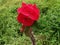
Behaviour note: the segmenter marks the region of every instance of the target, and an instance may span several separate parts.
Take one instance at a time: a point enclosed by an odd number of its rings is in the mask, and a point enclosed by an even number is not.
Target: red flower
[[[26,26],[31,26],[37,19],[38,21],[39,15],[39,10],[36,6],[36,4],[32,5],[33,4],[28,4],[22,3],[22,7],[18,8],[17,10],[18,14],[17,19],[19,23],[21,23]]]

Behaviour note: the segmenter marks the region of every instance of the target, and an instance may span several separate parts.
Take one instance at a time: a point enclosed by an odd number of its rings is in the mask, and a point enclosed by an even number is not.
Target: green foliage
[[[49,42],[49,45],[53,45],[57,45],[58,44],[60,40],[59,39],[60,25],[60,0],[33,0],[35,1],[31,0],[23,0],[27,3],[31,3],[34,4],[35,2],[40,10],[40,17],[38,21],[33,24],[35,25],[32,26],[36,39],[36,41],[37,45],[44,45],[44,44],[43,43],[43,42],[47,43],[45,45],[47,45],[48,45]],[[31,43],[30,39],[23,34],[23,36],[21,36],[21,32],[20,34],[19,30],[21,26],[22,25],[18,23],[16,19],[17,15],[17,11],[16,13],[17,8],[21,6],[22,0],[0,0],[0,45],[31,45]]]

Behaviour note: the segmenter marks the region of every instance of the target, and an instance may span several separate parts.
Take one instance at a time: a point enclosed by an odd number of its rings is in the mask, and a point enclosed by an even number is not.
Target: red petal
[[[23,8],[19,8],[18,7],[17,12],[19,15],[20,13],[22,9]]]
[[[39,11],[40,12],[35,3],[33,6],[37,14],[39,15]]]
[[[22,7],[26,6],[27,4],[24,2],[22,2]]]

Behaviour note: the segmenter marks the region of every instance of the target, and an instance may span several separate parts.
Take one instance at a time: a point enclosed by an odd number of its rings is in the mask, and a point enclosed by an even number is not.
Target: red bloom
[[[39,10],[36,6],[36,4],[32,5],[33,4],[28,4],[22,3],[22,7],[18,8],[17,10],[18,14],[17,19],[19,23],[21,23],[26,26],[31,26],[34,22],[34,21],[38,20],[39,16]]]

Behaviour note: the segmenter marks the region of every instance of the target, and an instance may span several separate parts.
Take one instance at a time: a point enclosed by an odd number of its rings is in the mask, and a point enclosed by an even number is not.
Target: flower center
[[[28,18],[24,18],[24,20],[28,20]]]

